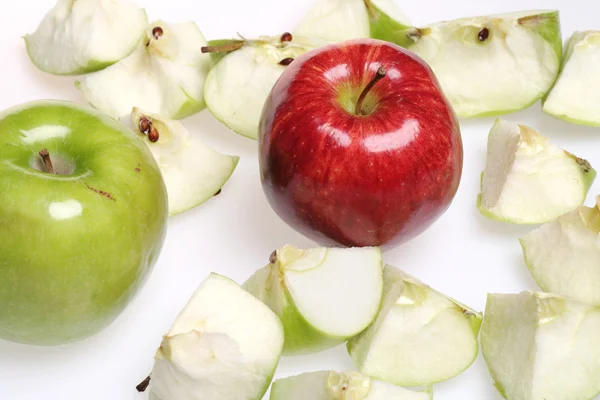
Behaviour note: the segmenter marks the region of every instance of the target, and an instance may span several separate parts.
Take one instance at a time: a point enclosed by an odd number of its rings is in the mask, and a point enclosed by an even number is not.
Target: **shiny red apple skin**
[[[359,39],[318,48],[303,55],[292,62],[277,82],[264,106],[259,132],[259,161],[263,190],[271,206],[282,219],[299,232],[323,245],[361,246],[379,246],[390,248],[413,238],[424,231],[448,209],[459,187],[463,162],[463,149],[458,121],[436,78],[427,64],[416,55],[394,44],[371,39]],[[375,84],[369,95],[374,108],[368,115],[356,115],[351,107],[367,84],[375,75],[379,67],[386,69],[386,76]],[[344,109],[341,100],[345,97],[351,100]]]

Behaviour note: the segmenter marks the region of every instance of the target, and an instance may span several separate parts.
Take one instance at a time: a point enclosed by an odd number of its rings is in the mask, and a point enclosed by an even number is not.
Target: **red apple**
[[[460,131],[456,116],[429,66],[416,55],[394,44],[372,39],[360,39],[325,46],[304,54],[291,63],[275,85],[264,106],[259,132],[261,178],[265,194],[276,213],[294,229],[324,245],[365,246],[393,246],[409,240],[424,231],[448,208],[457,191],[462,173],[463,152]]]

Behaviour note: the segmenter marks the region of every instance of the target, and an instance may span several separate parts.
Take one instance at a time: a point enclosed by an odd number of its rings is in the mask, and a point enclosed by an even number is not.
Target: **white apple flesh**
[[[478,207],[481,213],[493,219],[519,224],[534,224],[548,222],[575,209],[584,202],[589,188],[595,179],[596,173],[587,161],[576,157],[553,144],[539,133],[529,127],[498,119],[491,130],[488,140],[486,168],[483,174],[480,194],[478,198]]]
[[[466,370],[474,361],[478,354],[478,344],[477,337],[482,318],[480,314],[447,297],[399,270],[389,265],[384,268],[384,297],[381,309],[374,323],[362,333],[348,342],[348,350],[361,373],[372,378],[403,386],[428,386],[454,377]]]
[[[383,285],[381,253],[379,249],[374,247],[356,248],[323,248],[301,249],[288,245],[278,250],[272,255],[270,264],[256,272],[243,286],[247,290],[268,305],[283,321],[285,336],[284,354],[289,355],[314,353],[339,344],[363,331],[376,317],[381,302]]]
[[[243,400],[260,400],[267,390],[279,360],[284,340],[281,322],[271,310],[228,278],[213,273],[203,282],[179,315],[156,353],[150,384],[151,398],[158,400],[203,400],[220,399]]]
[[[34,33],[24,37],[30,59],[38,68],[46,72],[58,75],[77,75],[97,71],[115,63],[131,54],[143,39],[148,21],[145,11],[127,0],[58,0],[55,6],[45,16]]]

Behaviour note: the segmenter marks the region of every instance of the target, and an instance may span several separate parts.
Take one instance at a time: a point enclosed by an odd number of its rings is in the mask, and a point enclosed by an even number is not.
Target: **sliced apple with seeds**
[[[116,118],[129,114],[135,106],[147,111],[161,115],[167,118],[180,119],[201,111],[205,106],[203,95],[204,82],[209,69],[212,65],[211,58],[201,52],[201,46],[207,42],[194,22],[168,24],[163,21],[156,21],[148,27],[144,41],[140,45],[129,57],[101,71],[84,76],[78,84],[87,101],[93,106]]]
[[[219,193],[221,189],[229,179],[238,164],[239,157],[222,154],[212,149],[198,138],[191,136],[187,130],[180,121],[166,119],[156,114],[149,113],[134,107],[131,117],[135,130],[148,146],[156,159],[164,179],[167,189],[170,215],[181,213],[201,204]]]
[[[364,376],[357,372],[315,371],[280,379],[274,382],[271,389],[270,400],[399,400],[429,400],[433,398],[431,389],[419,392],[413,391],[381,381],[374,380]]]
[[[289,355],[314,353],[339,344],[363,331],[376,317],[382,297],[382,265],[380,249],[375,247],[353,248],[321,248],[301,249],[288,245],[272,253],[269,265],[257,271],[243,286],[247,290],[268,305],[283,321],[285,336],[284,354]]]
[[[600,78],[598,78],[596,66],[600,64],[600,31],[587,31],[585,32],[575,32],[569,40],[566,49],[561,73],[552,90],[544,101],[543,111],[548,114],[573,123],[594,126],[600,126]]]
[[[481,335],[482,352],[491,375],[499,392],[508,400],[558,400],[593,399],[600,391],[600,309],[552,294],[525,292],[518,294],[489,294]]]
[[[325,43],[320,40],[313,40],[285,33],[281,36],[273,37],[264,37],[254,40],[241,39],[232,41],[220,46],[204,46],[203,51],[207,53],[227,53],[208,73],[204,89],[204,94],[207,106],[211,113],[219,120],[235,132],[249,138],[256,139],[258,135],[258,126],[263,106],[273,86],[288,65],[297,57],[306,52]]]
[[[372,378],[403,386],[428,386],[454,377],[466,370],[474,361],[478,354],[478,336],[482,315],[447,297],[412,277],[389,265],[384,268],[384,297],[381,309],[374,323],[359,335],[348,342],[348,351],[361,373]]]
[[[281,321],[269,308],[228,278],[212,273],[200,286],[175,321],[155,355],[155,364],[150,377],[151,398],[158,400],[196,400],[217,399],[260,400],[267,391],[280,357],[284,339]],[[146,385],[142,385],[138,390],[144,390]]]
[[[478,198],[478,208],[483,215],[502,221],[520,224],[535,224],[548,222],[575,209],[584,202],[588,191],[596,176],[596,172],[587,161],[577,157],[561,149],[530,127],[511,123],[504,120],[498,119],[491,130],[488,140],[486,165],[481,185],[481,192]]]
[[[145,11],[127,0],[58,0],[55,6],[45,16],[35,32],[24,37],[29,56],[34,65],[46,72],[58,75],[78,75],[100,70],[130,55],[143,39],[148,21]]]

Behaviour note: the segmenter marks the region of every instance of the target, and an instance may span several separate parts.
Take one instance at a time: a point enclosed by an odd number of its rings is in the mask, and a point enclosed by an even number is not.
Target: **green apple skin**
[[[15,342],[39,345],[59,345],[83,339],[103,330],[120,314],[145,280],[160,253],[166,232],[167,198],[166,189],[159,169],[147,146],[122,124],[90,108],[61,101],[38,101],[11,108],[0,115],[0,277],[0,338]],[[58,174],[50,174],[41,166],[39,153],[42,148],[48,149]]]

